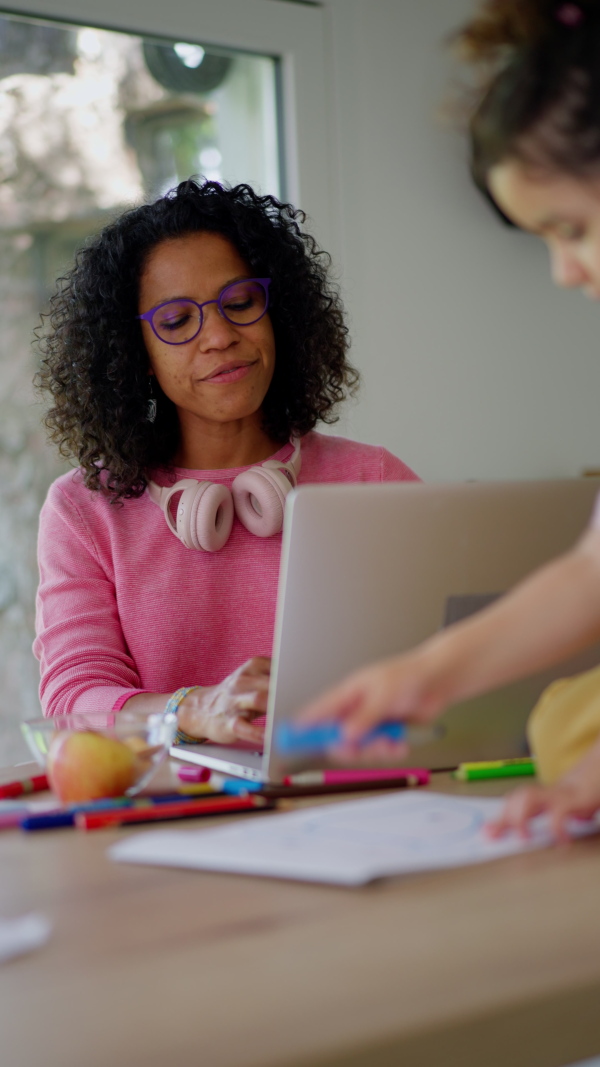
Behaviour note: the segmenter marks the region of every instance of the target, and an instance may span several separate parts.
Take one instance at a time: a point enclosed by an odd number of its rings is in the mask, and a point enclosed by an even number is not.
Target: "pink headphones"
[[[300,441],[292,440],[294,451],[288,463],[268,460],[238,475],[233,482],[231,490],[221,484],[184,478],[168,488],[149,481],[148,488],[151,499],[161,507],[169,528],[187,548],[212,552],[221,549],[229,538],[235,513],[245,528],[258,537],[271,537],[282,530],[285,500],[290,490],[296,486],[301,466]],[[181,493],[174,523],[169,506],[175,493]]]

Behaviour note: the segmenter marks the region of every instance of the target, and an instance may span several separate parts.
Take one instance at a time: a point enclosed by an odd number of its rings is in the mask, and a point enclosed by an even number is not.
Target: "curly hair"
[[[471,173],[476,184],[489,200],[488,172],[503,160],[514,158],[540,169],[582,177],[598,172],[600,165],[600,0],[577,0],[573,3],[556,0],[486,0],[476,15],[454,38],[464,58],[479,75],[470,121]]]
[[[281,443],[312,430],[318,421],[335,423],[337,405],[357,388],[359,375],[346,359],[349,343],[340,296],[329,278],[330,257],[318,247],[313,237],[302,229],[305,213],[271,196],[259,196],[246,183],[227,188],[215,182],[190,179],[154,202],[123,213],[77,253],[73,268],[59,280],[43,322],[48,325],[38,337],[43,359],[35,380],[39,389],[51,395],[53,405],[44,418],[50,437],[63,455],[78,460],[87,488],[107,493],[113,501],[142,495],[152,469],[170,467],[179,444],[179,425],[176,409],[155,381],[157,420],[147,421],[148,357],[137,316],[139,280],[150,253],[160,242],[201,231],[215,232],[229,239],[257,277],[271,277],[270,310],[276,345],[275,373],[261,409],[263,429],[273,440]]]

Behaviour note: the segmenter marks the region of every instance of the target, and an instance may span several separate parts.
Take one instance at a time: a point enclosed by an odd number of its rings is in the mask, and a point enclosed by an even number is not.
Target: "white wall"
[[[443,38],[473,9],[469,0],[327,0],[333,56],[332,83],[337,181],[336,250],[354,333],[354,359],[365,376],[360,404],[344,419],[344,430],[366,441],[381,442],[405,459],[427,480],[571,475],[600,464],[600,312],[579,294],[558,292],[551,284],[544,248],[534,238],[503,228],[471,187],[466,171],[464,139],[435,118],[452,68],[442,49]]]

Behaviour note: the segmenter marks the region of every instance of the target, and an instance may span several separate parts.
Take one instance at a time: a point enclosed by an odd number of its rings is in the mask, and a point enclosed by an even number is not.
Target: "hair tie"
[[[569,28],[577,28],[584,20],[584,11],[580,6],[574,3],[565,3],[557,10],[556,15],[557,20],[565,26]]]

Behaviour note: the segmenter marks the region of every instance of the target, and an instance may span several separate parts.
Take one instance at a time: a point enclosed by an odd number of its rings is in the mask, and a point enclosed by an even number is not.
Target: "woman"
[[[552,0],[490,0],[458,37],[470,59],[487,70],[487,79],[471,121],[472,170],[476,183],[513,224],[542,238],[549,248],[553,278],[559,286],[582,289],[591,299],[600,299],[600,3],[557,3]],[[361,735],[388,717],[424,722],[435,718],[446,706],[541,669],[598,640],[600,636],[600,506],[588,531],[571,553],[535,574],[495,606],[427,641],[416,650],[359,671],[314,704],[305,715],[308,721],[335,718],[344,721],[347,746],[352,753]],[[553,786],[519,790],[510,798],[494,832],[516,827],[525,833],[529,817],[548,810],[558,836],[563,836],[568,815],[588,816],[600,809],[600,743],[598,739],[583,760]]]
[[[415,479],[415,474],[385,450],[313,432],[317,421],[334,422],[336,405],[356,386],[358,376],[347,360],[347,332],[339,299],[327,278],[327,259],[300,227],[303,213],[241,185],[231,189],[190,180],[154,203],[126,212],[83,249],[52,301],[39,384],[54,400],[46,422],[62,453],[75,457],[80,466],[52,484],[40,518],[39,552],[40,574],[35,652],[41,663],[41,699],[45,715],[128,708],[176,710],[182,734],[216,741],[262,743],[263,727],[251,721],[266,711],[284,501],[295,483]]]

